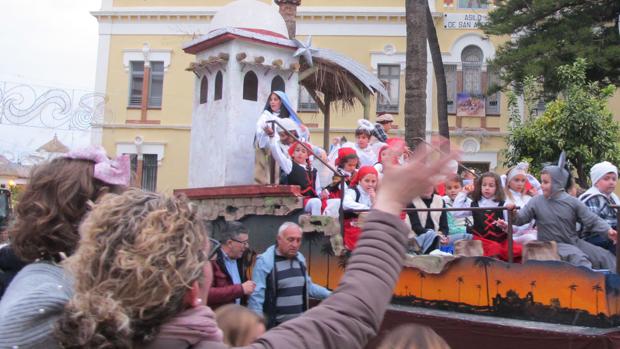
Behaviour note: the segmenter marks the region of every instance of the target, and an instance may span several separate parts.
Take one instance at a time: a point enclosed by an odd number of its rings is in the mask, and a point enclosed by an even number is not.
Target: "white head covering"
[[[296,131],[298,136],[300,135],[300,131],[298,126],[296,122],[289,118],[281,118],[277,120],[280,125],[282,125],[282,127],[288,131]],[[277,130],[279,133],[284,132],[280,127],[281,126],[277,126]]]
[[[508,172],[507,177],[506,179],[508,183],[515,177],[519,175],[521,175],[525,177],[527,176],[527,172],[524,169],[517,166],[518,167],[515,167]]]
[[[593,186],[604,176],[609,173],[614,173],[618,175],[617,167],[609,162],[605,161],[596,164],[591,168],[590,173],[591,181]]]

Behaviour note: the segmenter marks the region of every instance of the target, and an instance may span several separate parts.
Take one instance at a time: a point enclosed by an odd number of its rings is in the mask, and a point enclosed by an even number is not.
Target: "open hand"
[[[608,232],[608,237],[615,243],[613,244],[617,243],[617,231],[612,228],[610,228]]]
[[[381,190],[377,193],[376,202],[373,208],[396,215],[399,215],[401,211],[413,198],[421,195],[428,187],[433,186],[442,181],[449,175],[451,170],[448,164],[453,160],[458,160],[458,154],[454,152],[444,155],[437,159],[431,159],[432,149],[421,143],[413,153],[410,159],[402,165],[384,164],[384,176],[382,180]]]

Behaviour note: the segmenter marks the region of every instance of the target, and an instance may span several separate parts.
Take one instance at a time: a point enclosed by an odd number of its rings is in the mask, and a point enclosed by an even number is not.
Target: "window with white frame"
[[[478,46],[470,45],[465,48],[462,52],[461,58],[462,62],[463,84],[463,93],[467,93],[473,95],[478,95],[482,94],[482,70],[483,52]]]
[[[158,154],[143,154],[142,173],[142,177],[140,185],[140,188],[145,190],[152,191],[156,191],[157,180],[158,160]],[[135,176],[137,172],[138,162],[137,154],[130,154],[130,160],[132,177],[132,184],[135,180]]]
[[[454,64],[444,64],[444,70],[446,79],[447,95],[447,109],[448,113],[456,113],[457,84],[457,66]]]
[[[488,81],[488,91],[492,91],[496,90],[496,92],[488,93],[486,97],[486,115],[500,115],[500,91],[496,89],[500,86],[499,74],[494,70],[490,69],[487,71]]]
[[[304,112],[318,112],[319,109],[318,106],[314,100],[304,86],[300,85],[299,86],[299,100],[298,107],[299,111]]]
[[[391,65],[385,64],[386,65],[380,64],[378,67],[378,77],[384,85],[387,91],[389,99],[382,96],[379,96],[377,100],[377,112],[385,112],[398,113],[399,109],[400,78],[400,64]]]
[[[160,108],[162,105],[163,81],[164,75],[164,61],[150,61],[151,68],[148,86],[148,108]],[[129,107],[140,107],[142,102],[142,98],[144,74],[144,61],[130,61],[130,72],[131,76],[130,81]]]

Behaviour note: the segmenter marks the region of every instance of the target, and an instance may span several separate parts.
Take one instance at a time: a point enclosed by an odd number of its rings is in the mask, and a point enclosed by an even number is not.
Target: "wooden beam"
[[[298,80],[300,81],[304,80],[310,76],[314,74],[319,70],[318,66],[314,66],[314,67],[307,69],[301,72],[300,72]]]

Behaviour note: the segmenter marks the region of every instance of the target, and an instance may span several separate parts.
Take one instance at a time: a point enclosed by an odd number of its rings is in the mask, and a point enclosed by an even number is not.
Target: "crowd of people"
[[[528,163],[520,163],[501,175],[493,172],[477,173],[456,163],[449,164],[450,175],[442,184],[426,187],[423,193],[407,204],[409,209],[463,208],[463,211],[426,211],[404,210],[400,216],[411,229],[410,237],[417,243],[417,253],[426,254],[453,253],[454,243],[460,240],[480,240],[485,256],[508,260],[509,255],[508,230],[508,214],[512,215],[512,253],[516,262],[520,260],[524,244],[533,241],[556,241],[560,258],[575,265],[598,269],[615,269],[616,212],[611,206],[620,203],[614,193],[618,176],[616,167],[606,161],[592,167],[591,175],[592,187],[576,199],[576,186],[563,159],[559,165],[545,167],[539,180],[530,173]],[[302,125],[276,112],[284,107],[275,92],[257,125],[257,139],[265,140],[256,144],[273,156],[281,174],[280,183],[299,185],[304,196],[304,210],[309,214],[339,217],[341,203],[344,209],[344,246],[349,251],[354,251],[361,231],[359,221],[360,213],[373,207],[380,187],[385,166],[400,166],[406,162],[410,151],[403,139],[389,136],[394,117],[388,114],[378,115],[374,125],[367,120],[359,120],[354,142],[334,142],[327,157],[323,150],[309,142],[307,129],[302,131]],[[322,185],[317,170],[318,157],[329,162],[336,170],[330,183]],[[271,120],[276,120],[282,127],[272,128]],[[515,212],[495,207],[521,208]]]
[[[282,183],[299,185],[305,198],[304,210],[311,214],[338,215],[340,203],[345,208],[345,246],[352,255],[337,288],[332,291],[312,282],[301,251],[302,229],[290,221],[279,227],[275,243],[258,256],[250,274],[242,259],[249,246],[250,231],[240,222],[227,222],[215,240],[196,207],[185,198],[129,188],[130,168],[127,156],[109,159],[101,147],[75,151],[37,167],[17,207],[15,221],[9,230],[10,244],[1,250],[0,269],[14,274],[0,301],[0,348],[225,348],[231,346],[253,348],[363,348],[378,332],[412,240],[420,246],[416,253],[448,253],[457,240],[482,240],[485,255],[506,258],[508,215],[512,215],[515,234],[514,254],[518,256],[522,245],[532,240],[557,241],[562,258],[571,263],[594,268],[614,268],[615,216],[617,168],[608,162],[595,165],[591,172],[593,186],[578,199],[566,193],[572,181],[562,158],[558,165],[544,167],[540,182],[529,173],[526,163],[518,165],[503,177],[493,173],[458,172],[456,153],[433,156],[433,150],[421,144],[412,152],[400,138],[388,138],[392,116],[379,116],[377,125],[360,121],[355,144],[339,144],[328,154],[308,143],[309,131],[300,124],[283,93],[273,93],[257,126],[258,178],[272,172],[268,165],[269,156],[276,160]],[[414,348],[428,346],[449,348],[431,329],[407,328],[394,331],[381,348]],[[338,171],[330,184],[321,187],[313,163],[314,157],[331,158]],[[462,211],[408,211],[404,208],[462,208]],[[309,308],[309,297],[324,300],[317,306]],[[267,121],[276,120],[288,133],[272,126]],[[361,211],[366,211],[363,224],[359,223]],[[492,208],[505,206],[511,210],[497,211]],[[471,212],[470,207],[490,208]]]

